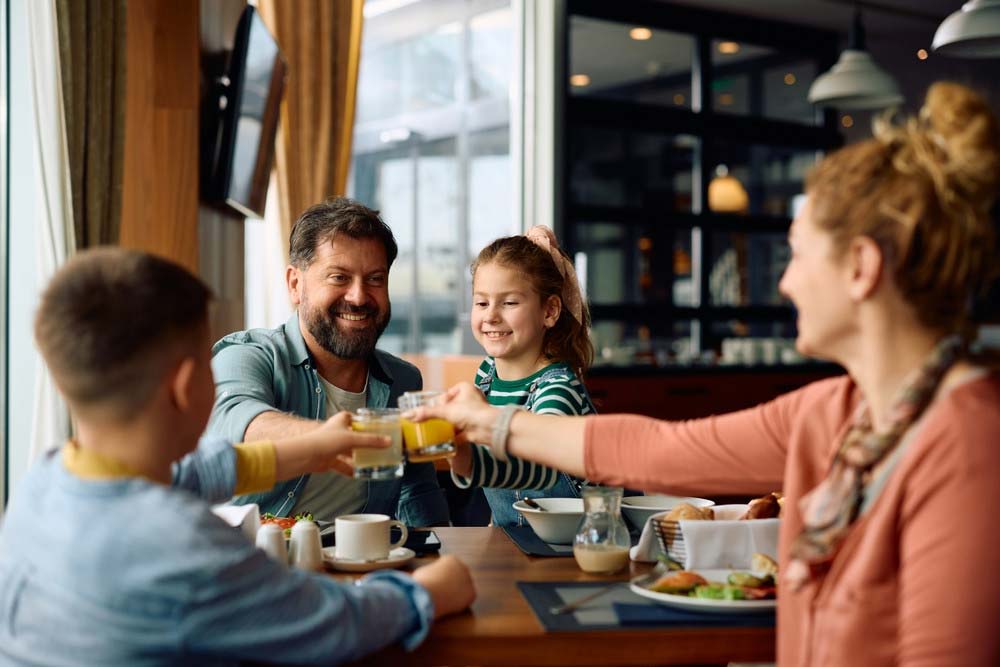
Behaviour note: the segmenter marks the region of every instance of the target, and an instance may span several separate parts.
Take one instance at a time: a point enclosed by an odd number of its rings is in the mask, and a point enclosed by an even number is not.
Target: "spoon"
[[[546,511],[545,508],[538,504],[534,499],[530,498],[524,498],[522,499],[526,506],[539,511]]]

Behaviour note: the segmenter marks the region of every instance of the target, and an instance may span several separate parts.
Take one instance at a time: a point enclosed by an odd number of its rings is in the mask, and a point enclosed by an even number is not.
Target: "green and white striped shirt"
[[[477,371],[476,383],[483,391],[491,405],[500,406],[511,404],[520,405],[537,414],[568,415],[588,415],[595,411],[585,387],[568,365],[561,362],[551,364],[528,377],[510,381],[503,380],[496,375],[495,362],[492,357],[486,357]],[[453,480],[460,489],[478,486],[493,488],[546,490],[553,487],[559,479],[560,471],[511,456],[506,464],[496,460],[487,447],[473,444],[472,473],[468,478],[452,473]]]

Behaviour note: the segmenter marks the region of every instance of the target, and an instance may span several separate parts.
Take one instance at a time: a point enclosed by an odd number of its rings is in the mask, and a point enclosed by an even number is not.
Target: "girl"
[[[559,249],[552,231],[539,225],[524,235],[498,239],[482,250],[472,266],[473,286],[472,331],[487,355],[477,372],[476,383],[492,405],[517,405],[537,414],[566,415],[591,415],[595,410],[580,378],[593,359],[593,348],[589,338],[589,312],[583,300],[570,259]],[[512,508],[512,503],[523,497],[578,497],[581,480],[527,461],[497,461],[484,446],[461,447],[452,462],[454,481],[458,487],[483,486],[497,526],[521,525],[523,518]]]

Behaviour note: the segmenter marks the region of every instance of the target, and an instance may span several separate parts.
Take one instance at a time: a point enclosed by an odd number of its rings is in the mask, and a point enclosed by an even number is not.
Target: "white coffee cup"
[[[335,555],[337,559],[350,560],[379,560],[387,558],[391,549],[403,546],[408,536],[406,525],[383,514],[353,514],[338,517],[335,521],[336,544]],[[390,543],[390,530],[393,525],[400,527],[401,537],[396,543]]]

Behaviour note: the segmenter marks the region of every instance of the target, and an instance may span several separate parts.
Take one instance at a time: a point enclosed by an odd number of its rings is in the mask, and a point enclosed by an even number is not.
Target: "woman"
[[[967,304],[990,278],[994,243],[989,211],[1000,180],[1000,143],[997,122],[982,99],[961,85],[935,84],[919,117],[898,125],[878,124],[874,139],[844,148],[823,160],[807,180],[808,201],[789,231],[792,258],[779,286],[799,310],[797,347],[805,355],[836,361],[849,375],[821,381],[750,410],[675,424],[637,416],[548,417],[486,406],[471,384],[451,389],[451,403],[415,416],[447,417],[472,441],[490,444],[498,458],[511,454],[601,482],[679,494],[761,493],[782,488],[787,498],[778,549],[782,567],[777,649],[779,665],[1000,665],[1000,542],[994,521],[1000,499],[1000,378],[966,354]]]

